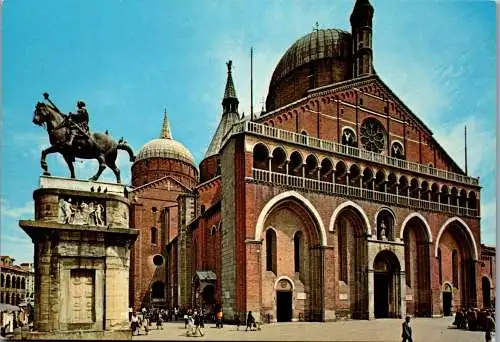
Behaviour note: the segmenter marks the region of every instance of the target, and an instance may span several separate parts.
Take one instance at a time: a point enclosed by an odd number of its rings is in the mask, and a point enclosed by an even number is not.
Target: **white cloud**
[[[26,218],[27,214],[33,216],[34,210],[34,206],[33,201],[26,202],[22,207],[11,207],[10,203],[5,199],[1,199],[0,206],[1,206],[0,210],[2,218],[12,218],[17,219]]]

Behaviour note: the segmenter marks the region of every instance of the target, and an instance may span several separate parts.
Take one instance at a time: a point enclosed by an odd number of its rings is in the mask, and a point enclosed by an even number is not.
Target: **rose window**
[[[380,153],[384,150],[386,143],[386,134],[385,130],[381,124],[377,121],[373,119],[367,119],[362,125],[360,129],[361,136],[360,140],[365,150],[371,151],[376,153]]]

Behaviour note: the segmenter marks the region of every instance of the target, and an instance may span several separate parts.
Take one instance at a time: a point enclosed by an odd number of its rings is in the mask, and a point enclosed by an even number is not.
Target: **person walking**
[[[252,328],[252,327],[255,323],[255,319],[252,314],[252,311],[249,311],[247,317],[246,323],[246,327],[245,331],[247,331],[249,327],[251,332]]]
[[[223,328],[223,314],[222,307],[216,314],[216,327],[219,328]]]
[[[139,324],[139,318],[136,312],[133,312],[131,318],[131,324],[132,336],[134,335],[134,331],[135,333],[136,331],[137,335],[140,335]]]
[[[486,313],[485,332],[485,340],[486,342],[490,342],[492,341],[492,337],[491,332],[495,330],[495,326],[496,326],[494,319],[491,315],[490,311],[488,310]]]
[[[412,337],[412,328],[410,323],[411,317],[408,315],[407,315],[405,320],[402,325],[402,342],[413,342]]]
[[[241,321],[238,313],[237,315],[236,313],[235,317],[234,321],[235,321],[236,326],[237,324],[237,329],[239,332],[240,324],[241,326]]]

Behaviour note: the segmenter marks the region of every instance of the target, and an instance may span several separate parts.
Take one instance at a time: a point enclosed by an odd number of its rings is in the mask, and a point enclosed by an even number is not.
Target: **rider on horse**
[[[86,107],[85,103],[80,100],[77,103],[77,110],[74,114],[70,112],[67,118],[72,124],[70,127],[70,134],[67,143],[66,143],[68,147],[71,147],[74,139],[77,136],[85,136],[88,140],[89,136],[89,125],[88,127],[89,120],[89,116]]]

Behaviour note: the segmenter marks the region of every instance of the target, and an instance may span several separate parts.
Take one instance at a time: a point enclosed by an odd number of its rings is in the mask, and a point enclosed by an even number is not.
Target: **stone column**
[[[368,319],[371,320],[375,318],[374,313],[374,271],[372,267],[368,267],[368,315]]]

